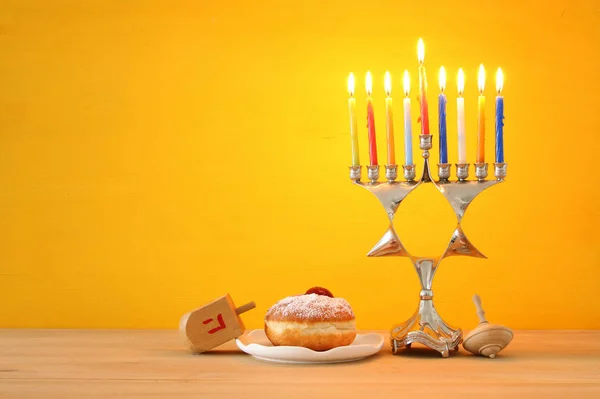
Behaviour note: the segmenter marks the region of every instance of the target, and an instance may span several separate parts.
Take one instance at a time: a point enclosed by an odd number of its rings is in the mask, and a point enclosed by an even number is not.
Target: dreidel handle
[[[253,301],[248,303],[247,303],[236,308],[235,311],[236,315],[239,315],[250,310],[255,308],[256,306],[255,302]]]
[[[480,323],[487,323],[487,321],[485,317],[485,312],[482,306],[480,296],[476,294],[473,297],[473,301],[476,307],[477,313],[477,315],[480,321]]]

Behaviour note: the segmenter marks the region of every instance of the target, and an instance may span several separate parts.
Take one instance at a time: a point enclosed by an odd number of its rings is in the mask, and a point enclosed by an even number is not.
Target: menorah
[[[403,169],[405,181],[397,181],[398,170],[397,165],[385,165],[387,182],[379,182],[380,165],[367,165],[368,182],[361,182],[361,165],[350,166],[350,178],[356,184],[365,188],[377,197],[386,211],[390,224],[384,235],[367,255],[371,257],[396,256],[409,258],[414,266],[419,278],[421,287],[419,308],[412,317],[403,323],[393,327],[391,331],[391,343],[394,355],[403,347],[409,348],[416,342],[438,351],[447,359],[451,350],[457,350],[462,341],[462,329],[452,327],[442,320],[434,307],[433,300],[432,281],[442,259],[452,256],[469,256],[479,258],[486,258],[467,238],[462,228],[461,223],[468,206],[479,193],[492,186],[503,181],[506,176],[507,163],[494,163],[495,180],[487,180],[488,163],[475,163],[475,180],[468,180],[470,164],[466,163],[456,164],[456,181],[450,181],[450,163],[438,164],[438,181],[432,180],[429,164],[429,151],[432,147],[432,136],[428,134],[420,134],[420,147],[424,161],[423,173],[419,180],[415,181],[416,172],[415,165],[403,165]],[[393,226],[393,219],[402,201],[418,186],[423,183],[433,183],[449,202],[457,217],[457,226],[444,253],[438,257],[420,257],[411,255],[403,245]]]

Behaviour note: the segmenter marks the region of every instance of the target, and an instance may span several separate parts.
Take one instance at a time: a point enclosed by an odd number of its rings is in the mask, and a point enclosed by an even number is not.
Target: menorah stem
[[[435,318],[439,318],[433,304],[433,295],[432,284],[436,269],[436,260],[431,258],[415,259],[415,265],[419,278],[421,286],[419,308],[418,313],[420,316],[421,321],[420,322],[421,326],[428,326],[431,328],[435,328],[437,324]]]
[[[433,278],[435,274],[436,268],[436,260],[432,258],[422,258],[414,260],[414,265],[419,277],[421,285],[421,296],[424,300],[423,295],[428,296],[433,295],[431,289],[432,285]],[[427,292],[431,292],[429,295]],[[425,292],[425,294],[422,293]]]

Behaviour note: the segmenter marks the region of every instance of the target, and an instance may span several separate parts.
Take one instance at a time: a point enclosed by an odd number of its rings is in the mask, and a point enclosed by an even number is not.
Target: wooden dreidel
[[[474,295],[473,300],[475,304],[480,324],[466,336],[463,343],[463,347],[468,351],[474,354],[478,354],[492,358],[509,344],[513,337],[513,333],[511,329],[500,325],[493,324],[489,324],[485,317],[485,313],[482,307],[479,295]]]
[[[236,308],[229,294],[226,295],[191,312],[184,315],[180,321],[180,330],[185,334],[190,348],[193,352],[200,353],[210,350],[228,341],[236,338],[244,333],[245,327],[239,315],[256,307],[255,303],[251,302]]]

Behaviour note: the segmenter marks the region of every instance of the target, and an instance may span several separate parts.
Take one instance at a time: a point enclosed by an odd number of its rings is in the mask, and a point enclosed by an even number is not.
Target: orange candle
[[[395,165],[395,147],[394,138],[393,115],[393,111],[391,93],[391,77],[389,73],[390,72],[386,72],[384,82],[385,90],[387,95],[385,104],[386,106],[386,123],[387,141],[387,145],[388,165]]]
[[[485,97],[483,94],[485,82],[485,71],[483,65],[481,64],[479,69],[478,76],[478,86],[480,94],[478,98],[478,127],[477,146],[477,150],[476,163],[485,163]]]

